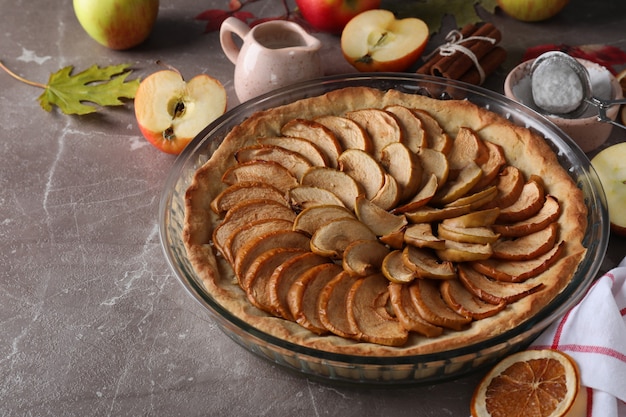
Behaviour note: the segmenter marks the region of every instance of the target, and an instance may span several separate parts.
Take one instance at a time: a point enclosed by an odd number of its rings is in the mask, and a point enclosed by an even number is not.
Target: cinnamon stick
[[[505,49],[501,47],[495,47],[482,58],[479,62],[484,72],[485,77],[491,74],[505,61],[507,54]],[[480,85],[482,80],[479,72],[476,67],[472,67],[464,74],[458,80],[476,85]]]
[[[432,57],[423,65],[415,72],[421,74],[427,74],[432,75],[432,68],[439,63],[446,57],[442,56],[436,51]],[[477,30],[477,26],[473,24],[467,24],[462,28],[460,32],[464,39],[470,36]]]
[[[444,57],[431,68],[431,74],[451,79],[458,79],[475,65],[470,57],[460,51],[449,56]],[[494,49],[494,47],[501,39],[501,33],[492,23],[486,23],[475,30],[470,36],[479,36],[494,39],[494,43],[483,40],[473,40],[460,44],[473,52],[479,62],[488,52]]]

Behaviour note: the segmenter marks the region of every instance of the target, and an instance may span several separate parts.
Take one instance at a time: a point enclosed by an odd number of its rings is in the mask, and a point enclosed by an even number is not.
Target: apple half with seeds
[[[145,138],[156,147],[164,152],[172,154],[179,154],[194,137],[198,134],[210,123],[226,111],[227,99],[226,91],[220,82],[206,74],[197,75],[187,83],[178,71],[170,70],[162,70],[152,74],[142,81],[136,93],[134,101],[135,114],[139,128]]]

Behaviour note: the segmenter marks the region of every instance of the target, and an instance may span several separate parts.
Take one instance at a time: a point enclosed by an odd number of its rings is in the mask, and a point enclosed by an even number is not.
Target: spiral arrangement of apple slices
[[[279,136],[257,138],[257,143],[235,151],[236,164],[227,169],[221,180],[228,186],[212,200],[211,209],[224,218],[213,231],[213,244],[230,264],[250,303],[266,312],[290,320],[319,335],[328,334],[390,346],[403,346],[412,331],[431,338],[447,330],[461,330],[474,321],[495,315],[508,305],[543,288],[529,279],[548,269],[561,257],[564,244],[559,239],[560,201],[545,192],[540,176],[527,176],[506,160],[501,146],[482,139],[469,128],[460,127],[454,139],[444,132],[435,119],[425,111],[396,105],[380,109],[364,109],[307,120],[297,118],[283,125]]]

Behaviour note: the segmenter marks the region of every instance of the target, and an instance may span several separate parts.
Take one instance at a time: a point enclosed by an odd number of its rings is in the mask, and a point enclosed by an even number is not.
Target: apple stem
[[[178,69],[160,60],[157,60],[156,63],[158,65],[164,66],[166,68],[170,70],[175,72],[180,75],[183,80],[184,80],[184,78],[181,73]]]
[[[26,84],[44,89],[46,89],[48,85],[46,85],[28,80],[18,75],[12,71],[7,67],[0,61],[0,68],[1,68],[11,76],[16,79]]]

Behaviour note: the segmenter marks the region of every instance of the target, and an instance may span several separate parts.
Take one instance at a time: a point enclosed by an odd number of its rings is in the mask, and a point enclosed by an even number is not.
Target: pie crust
[[[569,282],[586,250],[581,242],[587,226],[587,212],[582,193],[559,163],[555,154],[542,138],[528,129],[514,124],[500,116],[468,101],[460,100],[438,100],[420,95],[408,94],[393,90],[385,91],[364,87],[349,87],[256,113],[239,125],[235,126],[206,163],[198,169],[185,197],[185,218],[183,238],[189,259],[208,294],[233,315],[262,331],[284,340],[307,347],[343,354],[371,356],[398,356],[438,352],[461,347],[485,340],[514,328],[534,315],[551,301]],[[213,231],[222,222],[222,216],[211,209],[211,201],[228,186],[220,180],[227,169],[237,164],[235,152],[245,147],[258,144],[258,138],[280,136],[282,126],[294,119],[312,120],[321,116],[332,115],[340,116],[357,109],[383,109],[391,104],[427,111],[453,139],[461,127],[472,129],[483,140],[498,144],[503,150],[507,163],[516,167],[527,177],[534,175],[542,179],[545,192],[560,203],[561,213],[558,219],[558,239],[563,246],[559,260],[541,274],[528,280],[543,284],[542,289],[509,304],[495,315],[477,320],[459,330],[446,329],[438,336],[428,337],[412,332],[403,346],[388,346],[345,338],[330,334],[318,335],[291,321],[273,316],[253,306],[239,285],[232,268],[223,256],[217,252],[212,242]]]

